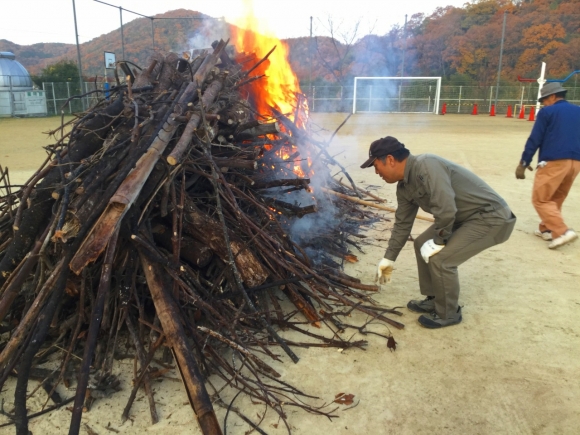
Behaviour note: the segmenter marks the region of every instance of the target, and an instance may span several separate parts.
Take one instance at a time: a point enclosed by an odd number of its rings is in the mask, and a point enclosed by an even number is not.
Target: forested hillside
[[[306,37],[287,40],[290,50],[290,61],[301,82],[328,83],[350,84],[353,76],[378,76],[401,75],[403,68],[406,76],[442,76],[449,81],[470,80],[483,85],[493,83],[497,78],[497,74],[503,18],[506,12],[506,31],[502,67],[502,81],[515,81],[518,75],[524,77],[538,77],[541,61],[547,62],[548,77],[561,77],[580,69],[580,0],[477,0],[461,7],[440,7],[432,15],[416,14],[411,16],[405,33],[402,26],[394,26],[390,29],[374,29],[374,35],[363,35],[356,32],[338,32],[342,37]],[[154,49],[182,51],[192,48],[207,47],[215,39],[227,36],[227,24],[190,10],[175,10],[155,17],[153,38],[151,20],[142,17],[124,25],[125,59],[144,66],[147,57]],[[37,44],[29,46],[20,46],[0,39],[0,51],[13,51],[21,63],[33,74],[37,74],[48,65],[63,59],[77,60],[75,45],[61,44]],[[81,45],[83,68],[87,77],[103,74],[103,51],[113,51],[121,59],[121,37],[118,29]],[[191,17],[207,19],[165,20],[174,17]]]

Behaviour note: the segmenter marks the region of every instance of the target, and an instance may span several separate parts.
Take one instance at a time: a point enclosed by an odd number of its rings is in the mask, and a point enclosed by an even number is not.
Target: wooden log
[[[264,198],[265,203],[274,207],[281,211],[283,210],[287,213],[301,217],[307,214],[314,213],[318,211],[316,205],[309,205],[304,207],[300,207],[290,203],[280,200],[273,198]]]
[[[201,88],[208,74],[216,64],[219,58],[221,52],[226,46],[229,41],[229,39],[226,41],[221,40],[214,49],[213,53],[205,57],[202,63],[199,68],[195,73],[193,78],[193,82],[197,87]]]
[[[169,53],[164,59],[162,68],[158,77],[158,84],[156,87],[156,91],[161,92],[165,90],[169,90],[171,87],[175,87],[179,88],[183,82],[182,75],[178,73],[175,67],[179,58],[176,53]]]
[[[222,433],[208,393],[203,382],[203,378],[190,350],[190,346],[186,339],[186,335],[182,325],[183,321],[178,305],[171,295],[171,288],[165,285],[163,279],[163,272],[158,265],[152,262],[144,255],[140,255],[142,266],[156,311],[168,343],[172,350],[186,389],[190,403],[195,413],[203,435],[221,435]]]
[[[210,262],[213,256],[212,250],[207,246],[188,236],[182,235],[180,243],[180,257],[196,267],[201,268],[206,267]],[[161,246],[169,251],[172,249],[172,240],[171,231],[167,228],[161,225],[160,228],[155,228],[153,234],[155,242],[159,243]]]
[[[210,247],[215,254],[223,261],[227,263],[229,262],[227,247],[224,240],[223,231],[220,224],[209,216],[199,210],[187,196],[185,202],[185,218],[183,224],[183,230],[202,243]],[[242,280],[247,287],[255,287],[264,283],[268,276],[267,272],[264,268],[259,260],[232,231],[228,231],[230,239],[230,247],[235,257],[235,263],[242,276]]]
[[[228,55],[225,50],[221,50],[219,56],[220,59],[225,68],[230,67],[233,65],[233,62]],[[219,43],[216,39],[211,45],[214,50],[215,50]]]
[[[256,189],[265,189],[274,187],[293,186],[303,186],[305,189],[310,182],[310,178],[299,178],[295,179],[283,179],[267,181],[258,181],[254,183],[253,187]]]
[[[167,157],[167,161],[170,165],[174,166],[178,164],[186,150],[191,143],[194,131],[197,129],[201,121],[201,113],[196,112],[193,113],[184,130],[179,140],[172,151]],[[223,86],[223,78],[213,81],[206,89],[200,103],[204,109],[210,106],[214,102]]]
[[[220,119],[221,123],[233,129],[241,123],[246,123],[250,115],[248,109],[245,105],[241,104],[237,104],[228,106],[224,110],[220,111]]]
[[[154,52],[149,58],[149,67],[141,72],[136,78],[133,84],[133,88],[138,88],[152,84],[154,80],[161,71],[162,66],[164,59],[160,52]]]
[[[295,286],[288,284],[283,291],[290,300],[313,326],[320,328],[320,318],[317,313],[314,307],[306,301],[299,291],[297,291]]]
[[[272,123],[266,123],[253,127],[242,130],[236,133],[236,139],[242,140],[249,139],[270,134],[277,134],[281,132],[280,126],[278,122],[274,122]]]
[[[330,189],[320,188],[325,192],[341,198],[352,202],[386,211],[396,212],[395,208],[380,205],[370,202],[362,200],[346,195],[340,193]],[[432,217],[417,215],[416,219],[422,220],[430,222],[434,222],[434,219]]]
[[[380,287],[376,285],[367,285],[340,277],[329,273],[321,273],[325,276],[331,280],[346,286],[360,290],[378,292],[380,289]]]
[[[191,118],[193,114],[193,112],[188,112],[186,115],[178,116],[174,118],[177,122],[183,123],[187,123]],[[220,115],[216,114],[206,114],[205,119],[208,121],[213,121],[218,120],[220,119]]]

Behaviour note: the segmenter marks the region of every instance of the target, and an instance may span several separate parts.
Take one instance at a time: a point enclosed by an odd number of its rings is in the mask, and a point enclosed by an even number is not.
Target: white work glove
[[[378,282],[381,284],[390,283],[394,264],[394,261],[384,258],[378,264],[377,272],[377,276],[374,282]]]
[[[422,258],[423,258],[426,263],[429,263],[429,258],[434,255],[440,252],[445,246],[446,245],[441,245],[435,244],[433,239],[431,239],[426,242],[423,245],[420,250]]]

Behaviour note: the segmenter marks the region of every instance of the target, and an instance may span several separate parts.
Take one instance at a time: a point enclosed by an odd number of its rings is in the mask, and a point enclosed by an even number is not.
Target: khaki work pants
[[[415,239],[414,245],[418,269],[420,289],[421,293],[426,296],[434,296],[436,313],[443,319],[453,318],[458,309],[458,302],[460,287],[457,267],[478,253],[490,247],[504,242],[509,238],[517,220],[508,207],[501,209],[479,214],[457,226],[453,231],[445,247],[438,253],[429,258],[429,263],[425,263],[421,255],[420,250],[423,244],[435,235],[435,226],[433,225]]]
[[[532,198],[532,202],[541,220],[539,227],[540,231],[551,231],[552,235],[554,239],[564,234],[568,228],[563,219],[561,212],[563,203],[566,198],[575,179],[580,171],[580,161],[568,159],[550,161],[543,167],[538,167],[534,180]]]

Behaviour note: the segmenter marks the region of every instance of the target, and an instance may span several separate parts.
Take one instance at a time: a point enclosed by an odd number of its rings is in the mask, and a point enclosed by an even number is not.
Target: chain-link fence
[[[84,95],[96,90],[104,90],[104,82],[83,82],[83,88],[81,93],[80,88],[80,83],[64,82],[65,83],[43,82],[41,88],[45,91],[47,108],[49,115],[60,115],[62,110],[65,114],[69,114],[82,111],[96,103],[98,99],[103,97],[103,93],[92,93],[81,98],[80,95]]]
[[[442,106],[446,104],[447,113],[459,113],[465,114],[472,113],[475,104],[477,104],[479,112],[490,113],[491,105],[495,103],[497,89],[497,98],[496,113],[507,113],[507,106],[524,105],[536,105],[539,85],[535,82],[531,82],[520,85],[503,85],[498,88],[494,86],[454,85],[442,85],[440,99],[440,114]],[[352,112],[354,86],[305,86],[301,89],[309,97],[310,111],[315,112]],[[572,103],[580,106],[580,86],[569,86],[563,85],[568,91],[565,99]]]
[[[62,110],[65,114],[69,114],[82,111],[96,103],[98,99],[103,97],[103,93],[93,93],[82,98],[76,96],[96,90],[104,90],[104,82],[84,82],[82,93],[79,83],[66,82],[60,83],[45,82],[41,85],[46,97],[46,105],[49,115],[60,115]],[[496,94],[496,86],[450,85],[441,85],[440,110],[444,103],[448,114],[455,113],[465,114],[472,113],[473,108],[476,103],[480,113],[488,113],[495,102]],[[315,112],[352,112],[354,86],[303,86],[302,90],[309,97],[310,111]],[[538,92],[538,84],[533,82],[516,85],[503,85],[499,87],[497,98],[496,113],[506,113],[507,106],[524,105],[535,105]],[[563,85],[568,91],[566,99],[574,104],[580,105],[580,86],[569,86]],[[405,93],[401,93],[403,102]]]

